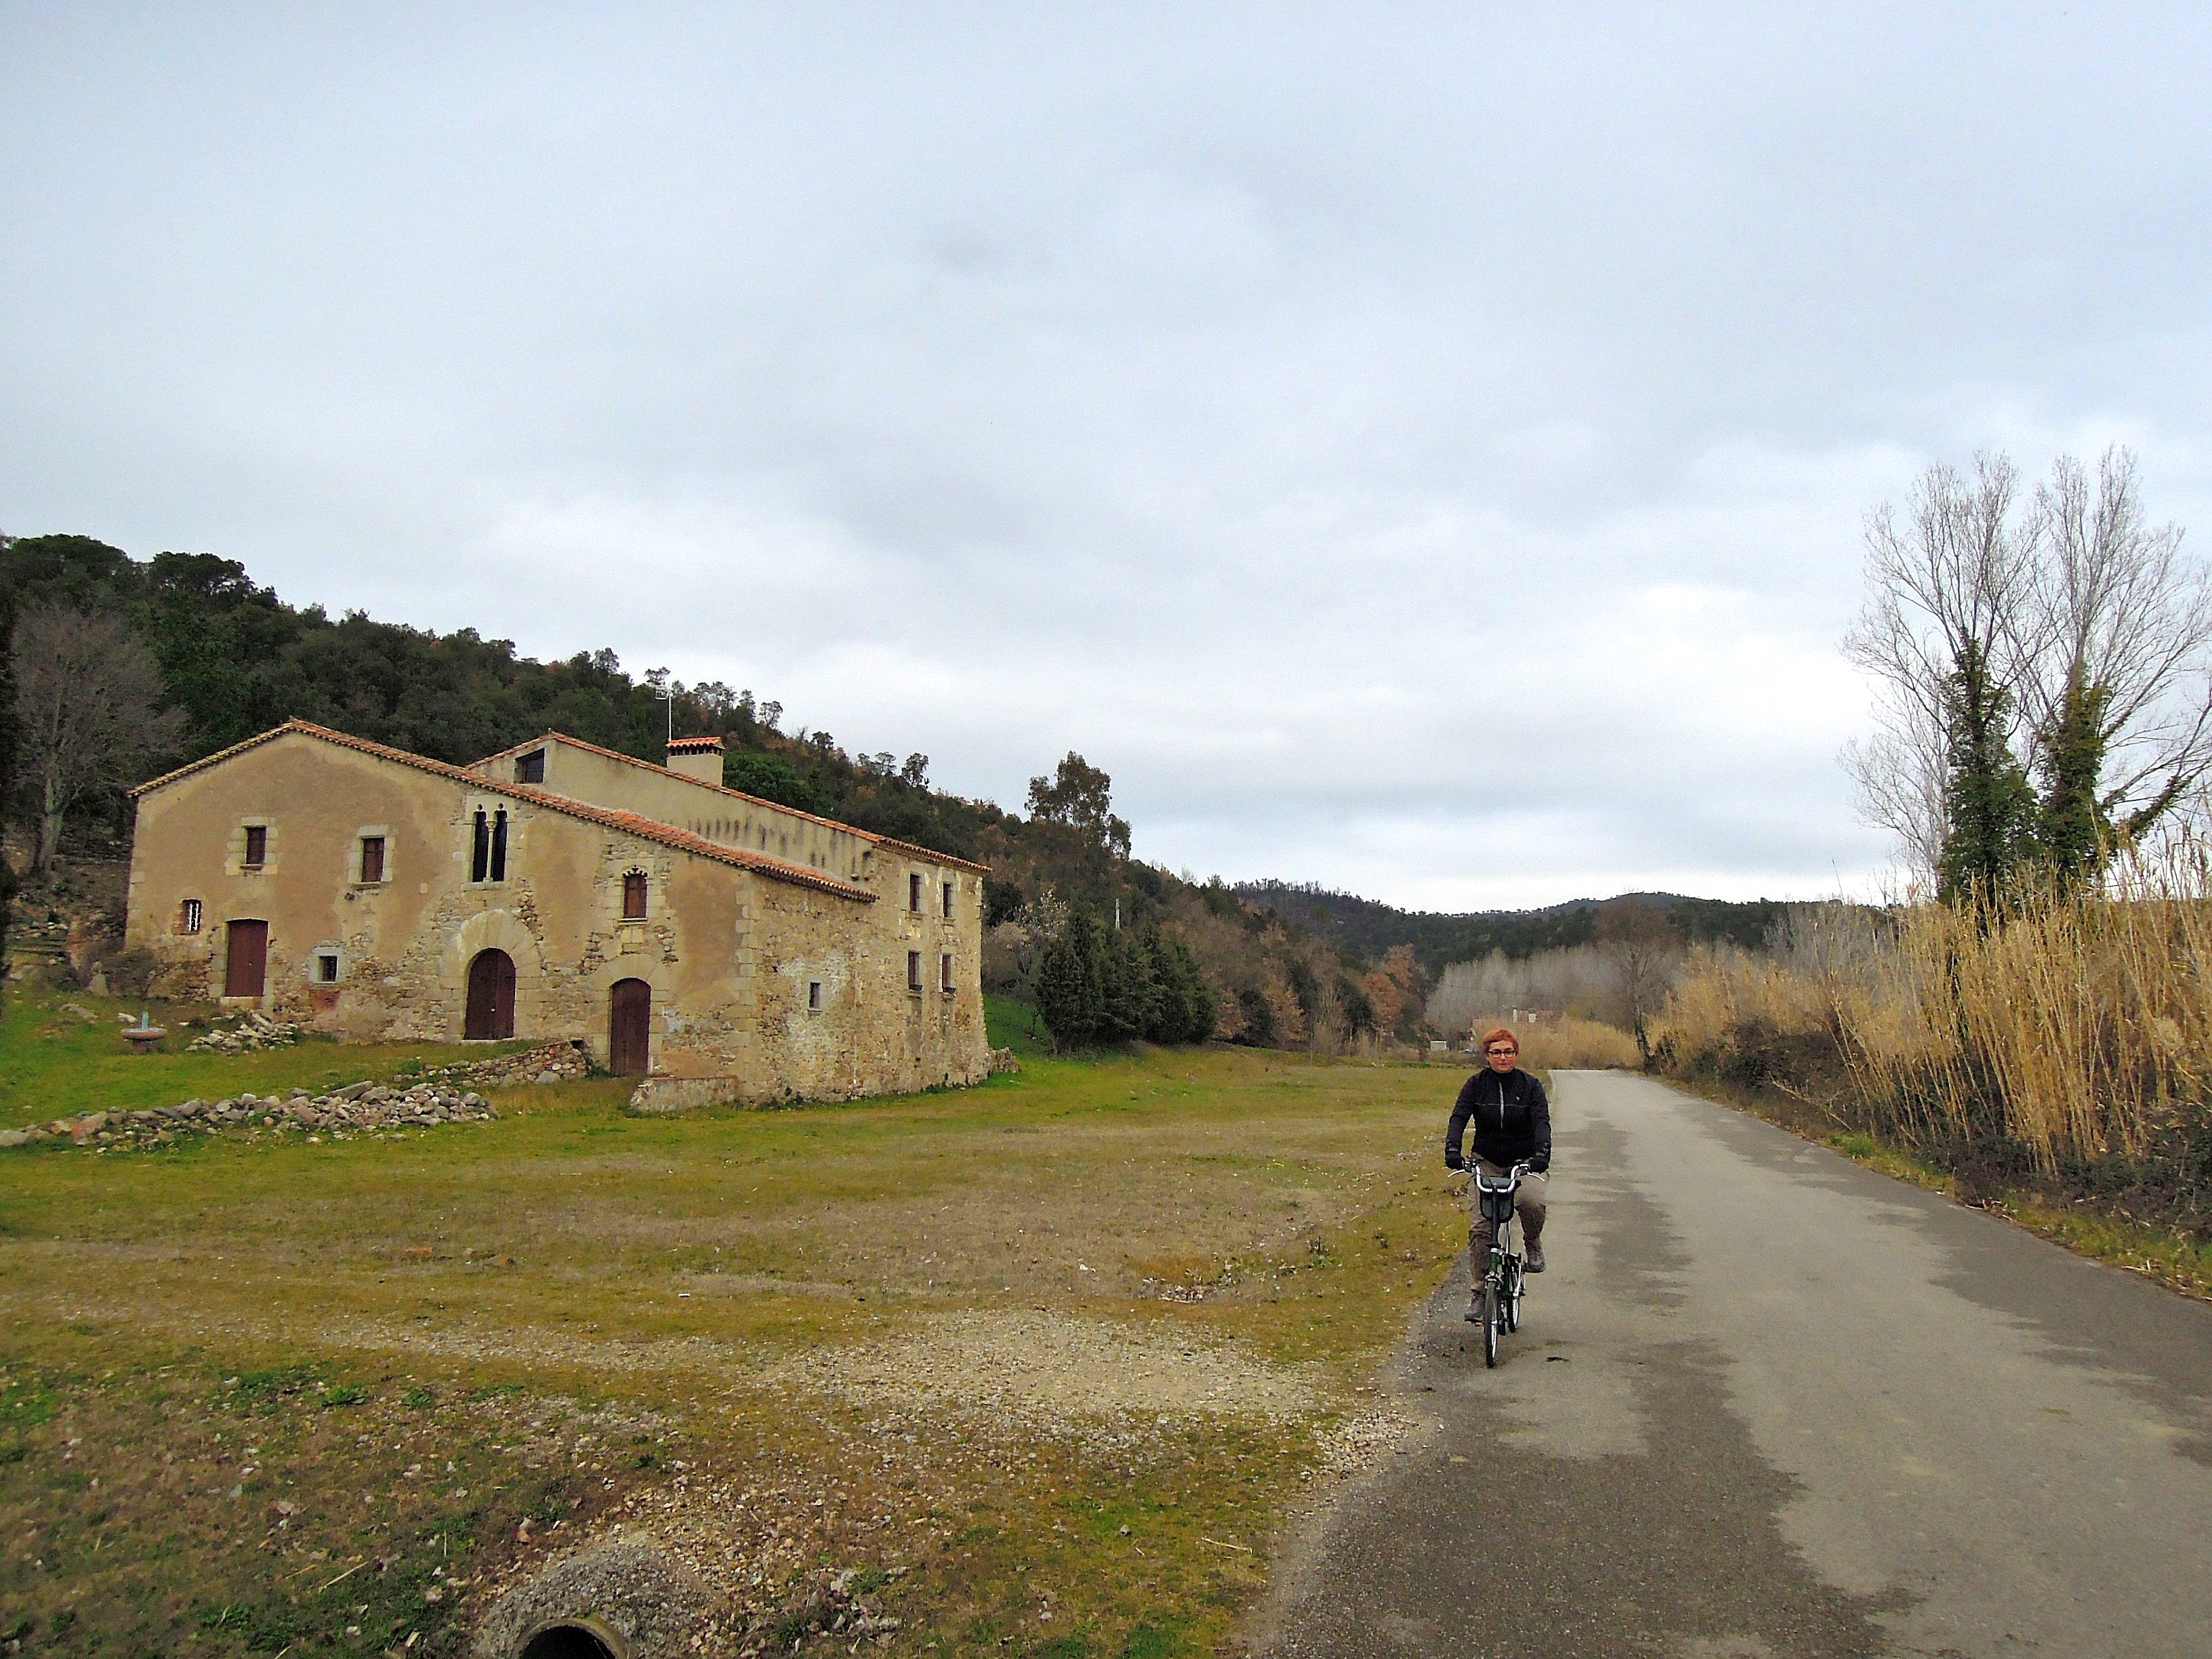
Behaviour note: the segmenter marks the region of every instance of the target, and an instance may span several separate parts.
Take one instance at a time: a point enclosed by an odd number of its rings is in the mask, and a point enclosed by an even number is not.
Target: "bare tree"
[[[2212,762],[2212,574],[2183,556],[2181,527],[2146,523],[2133,453],[2115,446],[2102,456],[2094,486],[2079,461],[2061,456],[2049,482],[2039,487],[2027,531],[2035,575],[2016,632],[2036,770],[2055,786],[2070,711],[2094,707],[2086,746],[2101,774],[2085,781],[2095,793],[2096,816],[2132,840],[2186,799]]]
[[[1661,906],[1639,899],[1612,904],[1600,915],[1594,930],[1595,943],[1615,966],[1641,1059],[1648,1066],[1651,1053],[1648,1032],[1649,1017],[1658,1011],[1684,956],[1681,934],[1673,918]]]
[[[34,872],[50,871],[67,814],[93,795],[141,781],[155,760],[173,751],[185,728],[182,713],[159,708],[163,689],[157,665],[149,651],[118,618],[42,603],[23,611],[12,635],[19,741],[18,776],[36,825]]]
[[[1963,664],[1974,664],[2010,691],[2021,670],[2014,621],[2023,611],[2033,587],[2033,571],[2012,520],[2019,482],[2011,461],[2002,454],[1978,453],[1972,481],[1946,465],[1931,465],[1916,484],[1904,525],[1887,502],[1873,510],[1866,526],[1868,597],[1860,618],[1844,642],[1846,656],[1878,683],[1877,733],[1869,743],[1847,746],[1844,755],[1867,818],[1897,835],[1913,868],[1932,879],[1946,839],[1944,792],[1951,687]]]

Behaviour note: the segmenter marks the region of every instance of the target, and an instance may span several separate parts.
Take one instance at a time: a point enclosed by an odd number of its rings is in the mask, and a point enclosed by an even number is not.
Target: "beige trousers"
[[[1522,1227],[1524,1247],[1534,1244],[1540,1237],[1546,1219],[1548,1174],[1525,1174],[1516,1194],[1516,1213]],[[1480,1214],[1480,1196],[1471,1176],[1468,1183],[1470,1260],[1478,1285],[1487,1270],[1493,1225]],[[1494,1179],[1506,1176],[1508,1169],[1479,1160],[1480,1172]]]

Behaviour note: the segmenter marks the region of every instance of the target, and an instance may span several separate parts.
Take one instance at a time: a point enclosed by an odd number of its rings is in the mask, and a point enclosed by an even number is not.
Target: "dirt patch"
[[[1030,1310],[1014,1313],[974,1312],[945,1316],[885,1341],[807,1354],[771,1366],[769,1379],[783,1387],[865,1407],[928,1406],[933,1413],[976,1425],[1051,1429],[1087,1419],[1141,1416],[1173,1420],[1231,1416],[1283,1423],[1327,1408],[1327,1383],[1316,1370],[1268,1364],[1235,1345],[1206,1340],[1193,1333]]]

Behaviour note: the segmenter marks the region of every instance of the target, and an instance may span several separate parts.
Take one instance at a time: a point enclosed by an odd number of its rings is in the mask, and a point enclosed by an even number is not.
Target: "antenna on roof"
[[[658,668],[648,672],[645,678],[656,696],[665,702],[667,711],[667,742],[673,744],[672,723],[674,698],[676,692],[668,668]]]

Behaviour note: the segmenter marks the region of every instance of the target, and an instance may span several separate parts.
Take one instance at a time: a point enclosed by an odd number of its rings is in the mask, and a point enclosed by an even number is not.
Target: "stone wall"
[[[879,856],[872,899],[784,880],[531,799],[289,729],[140,796],[127,939],[161,959],[157,989],[170,994],[220,991],[227,923],[249,918],[269,923],[265,1010],[349,1038],[453,1041],[461,1037],[470,964],[481,951],[502,950],[516,966],[515,1036],[581,1042],[600,1066],[610,1063],[610,1000],[617,981],[640,979],[652,988],[651,1072],[732,1100],[839,1097],[980,1080],[989,1070],[980,990],[981,878],[971,871]],[[473,817],[479,807],[508,814],[506,879],[471,881]],[[906,907],[908,865],[926,870],[928,896],[956,883],[953,916]],[[358,840],[371,832],[386,838],[386,879],[359,881]],[[647,916],[623,918],[624,875],[646,874]],[[258,871],[243,863],[247,824],[265,832],[265,860]],[[182,932],[185,900],[199,901],[200,931]],[[908,988],[909,951],[921,956],[922,989]],[[953,991],[939,988],[939,957],[954,957]],[[318,957],[337,957],[337,979],[317,978]]]

